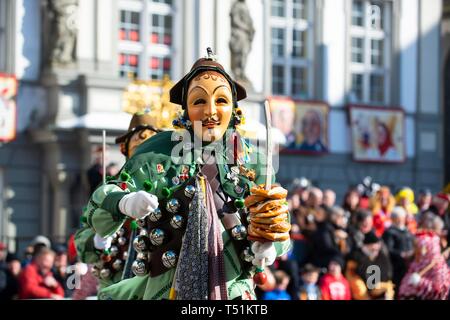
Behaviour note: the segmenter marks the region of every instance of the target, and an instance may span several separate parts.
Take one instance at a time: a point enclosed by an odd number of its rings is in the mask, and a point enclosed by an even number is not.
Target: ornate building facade
[[[74,0],[52,1],[0,0],[0,73],[12,74],[18,79],[16,140],[0,146],[0,187],[14,191],[14,197],[3,200],[1,207],[1,235],[3,240],[23,247],[35,234],[44,234],[56,241],[63,241],[78,225],[78,219],[87,197],[86,173],[92,162],[92,148],[101,142],[101,131],[106,129],[111,161],[123,163],[113,139],[127,128],[130,116],[122,111],[122,94],[131,77],[147,80],[157,80],[168,74],[173,81],[179,79],[198,57],[204,56],[206,47],[212,47],[222,64],[249,88],[249,99],[242,104],[248,118],[262,122],[262,105],[266,98],[278,98],[306,102],[322,101],[329,106],[327,133],[328,153],[320,155],[281,153],[278,179],[287,184],[295,177],[305,176],[321,187],[336,189],[339,199],[350,184],[359,183],[367,174],[382,183],[397,187],[408,184],[414,188],[429,187],[436,191],[444,185],[443,171],[444,159],[440,72],[442,0],[189,0]],[[354,162],[352,155],[352,142],[348,111],[348,104],[375,106],[380,108],[399,107],[404,112],[405,161],[399,164]]]

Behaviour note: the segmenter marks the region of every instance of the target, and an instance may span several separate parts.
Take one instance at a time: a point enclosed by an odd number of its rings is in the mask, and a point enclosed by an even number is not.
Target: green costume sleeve
[[[87,224],[91,226],[94,232],[98,234],[102,237],[107,237],[117,232],[126,220],[126,216],[117,211],[119,209],[112,211],[106,210],[104,203],[111,203],[114,201],[106,201],[111,196],[117,197],[118,195],[122,196],[126,194],[121,188],[114,184],[107,184],[99,187],[92,195],[86,211],[87,219]]]
[[[92,264],[98,261],[99,255],[95,249],[93,243],[93,239],[96,233],[89,226],[85,225],[85,226],[77,231],[75,235],[75,242],[78,256],[80,257],[81,261],[85,263]]]

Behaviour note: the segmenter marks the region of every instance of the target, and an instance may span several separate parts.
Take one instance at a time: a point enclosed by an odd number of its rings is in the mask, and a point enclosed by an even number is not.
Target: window
[[[150,42],[156,44],[162,44],[170,46],[172,41],[172,17],[169,15],[152,14],[152,29],[151,38]]]
[[[140,13],[131,11],[121,10],[120,15],[121,19],[120,24],[119,39],[122,40],[135,41],[139,41],[140,19]]]
[[[352,3],[350,30],[350,49],[349,58],[350,62],[349,66],[350,72],[350,90],[349,99],[351,103],[384,104],[388,104],[389,90],[391,54],[391,31],[392,11],[390,1],[385,1],[353,0]]]
[[[289,0],[272,0],[271,8],[271,12],[272,16],[281,17],[285,17],[285,2]]]
[[[300,99],[307,99],[311,96],[313,80],[312,68],[313,64],[314,46],[313,25],[314,9],[312,0],[271,0],[271,17],[270,21],[271,27],[272,76],[272,93],[276,95],[285,95]]]
[[[119,0],[120,15],[119,44],[119,68],[121,77],[127,77],[131,76],[145,80],[161,80],[166,74],[170,74],[172,64],[171,57],[173,52],[172,48],[173,44],[173,0],[143,0],[139,1],[133,0]]]
[[[138,74],[139,58],[139,56],[134,54],[120,54],[119,57],[119,64],[120,76],[122,77],[126,77],[137,78]]]

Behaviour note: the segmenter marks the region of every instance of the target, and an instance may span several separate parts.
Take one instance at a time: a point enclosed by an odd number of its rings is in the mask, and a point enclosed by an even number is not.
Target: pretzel
[[[286,240],[290,238],[289,232],[282,233],[266,231],[262,229],[255,227],[251,224],[250,226],[249,224],[248,232],[251,238],[256,238],[256,239],[260,238],[265,239],[271,241],[282,241]],[[260,240],[255,240],[258,241]]]
[[[256,204],[266,199],[262,196],[255,195],[251,195],[247,197],[246,197],[244,201],[246,207],[248,208],[255,205]]]
[[[287,221],[288,217],[288,214],[286,213],[273,217],[266,218],[258,217],[254,216],[256,215],[251,215],[251,221],[258,224],[268,224],[266,225],[276,224],[285,221]]]
[[[266,190],[261,186],[253,186],[250,191],[252,195],[261,196],[267,199],[285,199],[287,196],[288,191],[280,186],[272,186],[272,190]]]
[[[291,228],[291,227],[290,223],[289,223],[285,221],[278,223],[269,225],[267,224],[260,224],[255,222],[253,223],[252,224],[253,227],[264,231],[265,232],[271,232],[282,233],[289,232]]]
[[[267,218],[274,217],[287,213],[289,208],[288,207],[287,205],[283,205],[279,207],[269,211],[257,213],[251,213],[251,217],[263,218]]]
[[[285,199],[281,199],[277,200],[268,200],[260,203],[251,207],[249,211],[252,213],[257,213],[269,211],[282,206],[284,203],[285,205]]]

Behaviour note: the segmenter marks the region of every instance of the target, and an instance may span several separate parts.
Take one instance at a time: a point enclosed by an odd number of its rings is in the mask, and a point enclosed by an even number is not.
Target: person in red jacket
[[[320,283],[320,287],[322,295],[322,300],[351,300],[351,293],[349,284],[347,280],[342,273],[342,269],[344,262],[341,257],[337,256],[330,261],[328,267],[328,272],[321,278]]]
[[[19,277],[19,282],[20,286],[19,293],[19,299],[62,299],[64,296],[64,290],[62,287],[54,277],[51,271],[54,263],[55,253],[51,250],[47,248],[43,248],[39,252],[34,258],[34,259],[28,266],[24,268]]]

